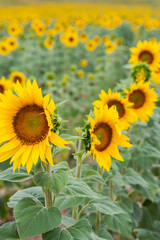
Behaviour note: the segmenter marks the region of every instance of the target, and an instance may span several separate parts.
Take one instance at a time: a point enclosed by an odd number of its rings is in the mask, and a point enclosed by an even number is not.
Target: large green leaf
[[[91,225],[90,225],[88,220],[86,219],[81,219],[72,226],[65,229],[64,228],[60,229],[61,228],[54,229],[51,231],[44,234],[43,235],[43,240],[79,240],[102,240],[100,239],[93,238],[93,235]]]
[[[80,179],[72,178],[71,179],[70,177],[69,182],[63,189],[66,194],[69,195],[77,197],[83,197],[94,198],[98,198],[98,195],[85,183]]]
[[[19,233],[21,238],[24,239],[44,233],[49,231],[55,228],[60,224],[61,220],[61,214],[59,210],[57,208],[53,207],[47,208],[43,206],[40,202],[35,201],[31,198],[26,197],[26,198],[21,199],[17,204],[14,209],[14,216],[19,229]]]
[[[63,161],[53,166],[51,166],[51,170],[54,172],[61,170],[66,171],[70,169],[67,161]]]
[[[61,195],[57,197],[56,198],[54,206],[60,209],[60,210],[72,207],[77,205],[81,203],[80,202],[84,199],[80,197],[69,196],[63,195]]]
[[[64,171],[60,170],[62,171],[58,171],[54,172],[56,173],[50,174],[46,172],[40,172],[36,174],[35,173],[34,179],[34,183],[35,181],[36,185],[47,188],[48,189],[53,192],[55,196],[59,196],[58,195],[63,187],[68,183],[68,173],[65,171]]]
[[[104,182],[103,178],[102,177],[96,170],[91,169],[87,171],[86,174],[86,175],[83,179],[84,182],[89,183],[97,183],[98,182],[103,184]]]
[[[29,188],[17,191],[9,200],[8,205],[10,208],[14,208],[17,203],[22,199],[26,197],[32,198],[34,201],[38,201],[38,202],[40,201],[43,205],[45,201],[44,199],[44,195],[41,187],[32,187],[30,188]]]
[[[128,184],[132,186],[137,185],[141,185],[145,188],[148,188],[149,186],[148,182],[143,179],[143,178],[139,173],[135,171],[131,168],[128,168],[126,176],[124,176],[125,181],[126,180]]]
[[[138,239],[141,240],[159,240],[160,238],[160,234],[158,234],[155,232],[145,229],[138,229]]]
[[[21,172],[18,172],[17,168],[13,174],[13,167],[11,167],[7,169],[0,173],[0,180],[8,181],[13,182],[22,182],[32,178],[33,176],[32,174],[28,174],[26,168],[22,168],[21,166],[20,171]]]
[[[100,229],[100,231],[98,233],[99,236],[105,239],[110,240],[114,240],[112,236],[107,230],[103,228],[104,229]]]
[[[76,220],[71,217],[66,216],[62,216],[62,219],[61,224],[65,226],[65,227],[69,227],[74,225],[77,221],[78,220]]]
[[[17,231],[17,227],[15,222],[9,222],[5,224],[3,224],[0,228],[0,240],[18,240],[19,238],[18,232]]]
[[[106,197],[103,197],[102,195],[101,199],[98,199],[91,203],[92,208],[97,210],[106,215],[115,215],[123,213],[125,213],[123,209],[115,204],[110,198]]]
[[[130,218],[128,214],[126,213],[122,213],[118,214],[108,215],[104,217],[104,220],[107,224],[108,228],[112,230],[113,231],[120,233],[122,236],[131,237],[132,229],[132,223]]]

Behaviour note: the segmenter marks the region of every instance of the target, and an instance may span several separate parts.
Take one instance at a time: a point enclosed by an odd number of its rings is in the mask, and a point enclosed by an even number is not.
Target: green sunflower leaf
[[[19,231],[20,236],[22,239],[26,239],[49,231],[55,228],[60,224],[61,220],[61,214],[59,210],[57,208],[53,207],[48,208],[48,209],[41,204],[35,201],[31,198],[26,197],[26,198],[21,199],[17,204],[14,209],[14,215]]]
[[[17,227],[16,222],[9,222],[5,224],[3,224],[0,228],[0,240],[16,240],[20,239],[17,231]]]
[[[48,189],[54,193],[57,197],[63,187],[68,183],[68,173],[65,171],[57,171],[55,173],[51,174],[50,174],[46,172],[40,172],[35,174],[34,179],[35,184],[39,186],[44,187]]]

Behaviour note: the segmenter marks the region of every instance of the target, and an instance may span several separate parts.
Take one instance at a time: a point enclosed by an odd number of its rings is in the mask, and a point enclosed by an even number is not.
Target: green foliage
[[[55,228],[60,224],[61,220],[61,215],[60,211],[56,208],[55,207],[51,207],[48,209],[45,208],[40,201],[35,201],[31,198],[26,197],[26,198],[21,199],[16,205],[14,209],[14,215],[19,231],[20,236],[23,240],[24,239],[44,233],[51,230]]]
[[[0,240],[16,240],[20,239],[17,231],[17,227],[16,222],[9,222],[5,224],[0,227]]]

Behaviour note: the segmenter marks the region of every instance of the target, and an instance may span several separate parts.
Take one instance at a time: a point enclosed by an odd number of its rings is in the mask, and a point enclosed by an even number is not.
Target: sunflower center
[[[74,40],[73,37],[70,37],[69,40],[71,42]]]
[[[95,126],[94,131],[93,133],[95,134],[97,138],[100,142],[100,144],[96,144],[95,147],[97,151],[103,151],[110,145],[112,138],[112,129],[108,124],[104,123],[99,123],[99,124]]]
[[[4,94],[2,93],[4,93],[4,89],[3,85],[0,85],[0,93]]]
[[[107,104],[109,108],[113,106],[114,104],[116,107],[117,111],[119,115],[119,118],[123,117],[124,113],[125,115],[125,110],[123,105],[120,101],[114,100],[110,100]]]
[[[48,133],[49,129],[48,122],[46,118],[46,116],[44,112],[44,109],[35,104],[31,105],[28,105],[19,110],[13,119],[13,126],[18,138],[21,140],[22,144],[30,145],[39,143],[45,139]]]
[[[140,90],[136,90],[132,92],[129,96],[129,101],[133,103],[134,103],[133,108],[137,109],[141,107],[142,107],[145,102],[145,93],[144,95],[143,91]]]
[[[17,76],[15,76],[13,80],[14,84],[15,83],[18,81],[20,84],[22,81],[21,77]]]
[[[151,52],[146,50],[147,51],[142,51],[139,56],[139,60],[142,62],[148,62],[146,63],[151,64],[152,63],[154,58],[153,57],[152,53]]]

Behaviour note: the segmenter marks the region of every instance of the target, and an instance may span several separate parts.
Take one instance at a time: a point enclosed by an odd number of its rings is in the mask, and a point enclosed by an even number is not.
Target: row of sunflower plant
[[[11,222],[3,225],[0,230],[2,238],[5,239],[13,237],[23,239],[42,234],[44,239],[54,239],[54,237],[61,239],[112,239],[111,232],[117,232],[122,236],[130,237],[136,235],[136,229],[132,229],[131,222],[131,216],[134,217],[133,206],[134,199],[133,195],[137,192],[150,199],[150,192],[153,186],[149,184],[154,180],[155,191],[152,197],[152,201],[157,201],[156,181],[150,171],[145,169],[143,178],[136,170],[137,159],[133,161],[133,168],[123,166],[123,175],[117,170],[117,166],[113,164],[111,174],[108,174],[111,166],[111,157],[121,161],[125,161],[118,151],[118,145],[122,147],[132,147],[127,136],[121,131],[142,127],[141,123],[137,123],[134,127],[128,128],[139,119],[145,123],[152,114],[158,97],[154,89],[150,87],[150,81],[141,80],[137,83],[132,83],[130,89],[124,91],[125,94],[123,98],[120,92],[112,92],[110,88],[107,94],[103,89],[100,95],[100,100],[96,100],[93,104],[95,107],[93,112],[91,111],[85,122],[85,127],[76,129],[80,136],[72,136],[65,134],[60,134],[61,126],[59,120],[58,110],[60,105],[55,105],[49,94],[42,96],[42,93],[35,80],[31,83],[29,79],[24,87],[17,81],[13,93],[10,89],[2,95],[0,104],[1,114],[0,120],[1,124],[1,133],[0,137],[2,145],[0,149],[0,161],[2,162],[10,158],[10,163],[14,166],[7,169],[0,174],[0,179],[15,182],[21,182],[32,178],[36,186],[17,191],[10,199],[8,205],[14,209],[15,222]],[[72,143],[76,150],[74,156],[77,162],[77,167],[71,170],[66,161],[53,165],[54,156]],[[98,165],[94,170],[90,166],[82,163],[89,153],[93,159],[96,158]],[[65,209],[69,209],[66,216],[61,215],[61,211]],[[123,187],[118,195],[116,195],[116,189],[118,186]],[[144,67],[149,69],[148,65],[140,63],[140,67]],[[129,155],[135,154],[135,151],[128,151]],[[143,229],[140,228],[138,233],[142,235]],[[133,69],[137,76],[137,66]],[[138,211],[138,205],[135,205],[135,211]],[[127,189],[127,185],[131,186],[132,190]],[[140,144],[145,140],[142,137]],[[146,201],[143,197],[141,201]],[[105,229],[108,227],[109,232]]]
[[[17,13],[13,7],[1,11],[1,32],[0,53],[3,57],[1,63],[1,73],[5,76],[0,83],[1,98],[0,107],[0,163],[3,170],[0,174],[1,183],[8,187],[9,195],[5,200],[13,211],[14,218],[0,227],[0,239],[26,239],[41,234],[44,240],[58,239],[63,240],[84,240],[125,239],[156,240],[160,239],[159,226],[160,222],[159,199],[159,161],[160,147],[159,143],[160,113],[158,98],[159,91],[158,86],[159,80],[160,58],[159,44],[153,36],[158,36],[159,20],[159,15],[155,13],[156,18],[151,17],[151,10],[146,9],[144,16],[142,16],[143,9],[139,11],[135,10],[118,9],[113,12],[110,6],[105,9],[101,5],[101,16],[97,10],[97,6],[87,5],[88,10],[87,15],[83,5],[78,5],[79,12],[74,12],[71,6],[64,6],[63,11],[58,5],[37,7],[36,17],[34,7],[19,7]],[[68,116],[81,114],[84,119],[84,111],[88,113],[80,127],[72,131],[74,136],[69,134],[70,126],[67,131],[63,127],[66,123],[61,117],[64,111],[69,111]],[[71,167],[67,161],[61,161],[56,165],[56,158],[71,151],[76,163],[76,167]],[[128,47],[132,46],[133,29],[137,39],[150,39],[146,41],[139,41],[136,47],[131,49],[130,65],[121,66],[128,62]],[[118,83],[116,82],[114,90],[109,89],[109,81],[111,70],[116,71],[118,67]],[[66,91],[72,103],[55,104],[58,100],[66,100]],[[87,96],[92,95],[94,108],[88,107]],[[45,97],[33,77],[38,75],[39,83],[46,94]],[[84,102],[86,109],[75,104],[77,99]],[[100,84],[102,90],[99,96],[101,100],[96,100],[97,88],[100,93]],[[26,81],[26,76],[31,75],[31,80]],[[47,13],[48,18],[44,18],[44,9]],[[158,32],[151,32],[155,27]],[[116,67],[111,69],[112,65]]]

